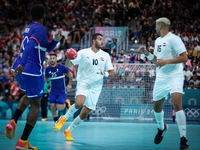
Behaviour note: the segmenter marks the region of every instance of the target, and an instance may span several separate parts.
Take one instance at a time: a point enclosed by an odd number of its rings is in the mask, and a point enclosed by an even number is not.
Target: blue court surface
[[[67,121],[63,127],[60,131],[53,130],[54,122],[52,121],[48,121],[44,122],[38,121],[30,136],[28,140],[32,145],[38,148],[38,150],[179,150],[180,137],[179,136],[178,126],[168,121],[169,128],[165,134],[164,139],[159,145],[154,145],[154,138],[157,131],[157,126],[155,121],[142,122],[140,121],[116,121],[94,120],[84,122],[75,129],[73,130],[72,135],[75,141],[70,142],[66,140],[63,134],[64,129],[70,125],[71,121]],[[7,139],[5,135],[4,136],[5,127],[9,120],[0,120],[0,150],[14,150],[17,139],[22,135],[23,129],[25,125],[25,121],[19,120],[17,125],[14,139],[12,140]],[[190,147],[191,150],[200,150],[200,127],[199,123],[188,123],[187,128],[187,137],[189,141]]]

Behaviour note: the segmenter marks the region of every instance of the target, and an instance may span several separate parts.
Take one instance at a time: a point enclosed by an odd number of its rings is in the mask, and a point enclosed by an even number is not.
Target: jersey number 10
[[[98,65],[98,59],[93,59],[93,65]]]

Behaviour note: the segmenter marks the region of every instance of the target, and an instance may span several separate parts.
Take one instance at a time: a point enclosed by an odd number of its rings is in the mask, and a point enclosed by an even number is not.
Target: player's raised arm
[[[138,51],[144,54],[151,62],[156,63],[157,61],[157,57],[149,52],[147,50],[145,46],[142,46],[138,48]]]
[[[47,48],[47,52],[51,52],[56,46],[57,44],[61,39],[61,35],[57,33],[53,36],[53,38],[52,42],[48,44]]]

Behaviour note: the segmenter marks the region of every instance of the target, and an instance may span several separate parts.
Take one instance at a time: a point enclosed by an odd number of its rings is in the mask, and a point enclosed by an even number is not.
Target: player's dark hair
[[[50,56],[54,56],[57,57],[57,54],[55,53],[51,53]]]
[[[45,9],[43,5],[41,4],[37,4],[33,6],[30,11],[30,15],[32,20],[36,21],[42,19],[44,15],[45,11]]]
[[[92,36],[92,40],[96,40],[98,35],[102,36],[102,34],[98,33],[97,33]]]

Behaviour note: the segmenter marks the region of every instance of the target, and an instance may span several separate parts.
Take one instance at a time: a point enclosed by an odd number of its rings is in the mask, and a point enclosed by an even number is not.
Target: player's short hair
[[[160,25],[165,29],[169,29],[169,27],[171,23],[169,19],[164,17],[157,19],[156,22],[159,26]]]
[[[44,6],[41,4],[37,4],[33,6],[30,11],[30,15],[32,20],[36,21],[42,19],[43,15],[44,17],[45,10]]]
[[[92,37],[92,40],[96,40],[98,35],[103,36],[103,35],[99,33],[95,33]]]
[[[57,59],[57,54],[55,53],[51,53],[50,56],[55,56]]]

